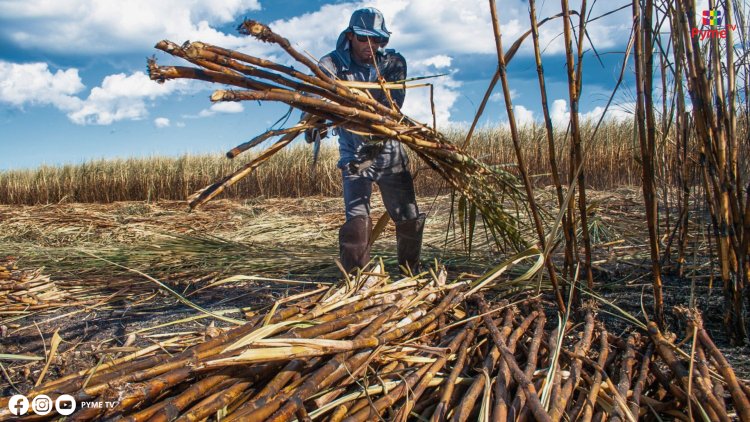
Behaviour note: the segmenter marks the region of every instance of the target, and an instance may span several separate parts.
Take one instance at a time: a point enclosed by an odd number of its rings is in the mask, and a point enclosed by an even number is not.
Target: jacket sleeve
[[[396,52],[390,52],[387,57],[388,63],[384,77],[385,77],[386,81],[393,82],[406,79],[407,75],[407,66],[406,61],[402,55]],[[397,104],[400,109],[403,105],[406,91],[402,89],[400,90],[392,90],[390,91],[393,101]]]
[[[318,63],[319,68],[326,74],[330,77],[334,79],[338,77],[338,68],[332,56],[329,54],[320,59]]]

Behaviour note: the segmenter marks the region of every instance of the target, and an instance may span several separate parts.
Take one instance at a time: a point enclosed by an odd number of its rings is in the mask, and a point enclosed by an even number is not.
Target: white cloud
[[[218,113],[240,113],[244,111],[244,105],[240,102],[219,102],[212,104],[210,108],[202,110],[196,117],[209,117],[214,115]]]
[[[439,54],[440,55],[433,56],[422,60],[416,61],[416,64],[421,65],[427,66],[431,66],[437,69],[445,68],[446,67],[450,67],[452,60],[450,56]]]
[[[165,128],[170,126],[170,120],[167,118],[163,117],[159,117],[155,119],[154,120],[154,125],[158,128]]]
[[[518,126],[522,126],[532,124],[534,123],[534,115],[533,111],[528,109],[523,106],[519,105],[513,106],[515,119]]]
[[[319,10],[289,19],[272,22],[270,26],[299,48],[320,57],[332,49],[340,32],[346,28],[351,13],[359,7],[374,6],[383,12],[389,30],[393,33],[389,47],[402,51],[409,62],[434,58],[448,58],[460,54],[474,53],[495,55],[496,50],[490,14],[486,0],[445,0],[437,2],[432,0],[374,0],[368,1],[336,3],[322,6]],[[588,32],[597,49],[607,48],[622,42],[628,35],[631,25],[628,10],[624,10],[594,21],[588,25]],[[506,50],[529,28],[528,2],[524,0],[503,1],[500,17],[504,46]],[[564,52],[561,17],[540,26],[540,43],[546,54],[558,54]],[[553,2],[542,2],[537,5],[538,20],[560,13],[560,4]],[[598,16],[613,9],[610,3],[600,2],[593,7],[592,16]],[[529,37],[519,50],[524,54],[530,54],[533,50]],[[569,5],[571,9],[580,9],[580,1],[573,0]],[[577,25],[576,17],[572,16],[573,22]]]
[[[81,0],[28,0],[26,1],[0,1],[0,39],[6,39],[23,49],[67,54],[73,51],[82,56],[102,54],[151,51],[154,42],[166,38],[179,43],[187,39],[207,42],[288,64],[293,60],[271,45],[258,42],[251,37],[222,33],[219,26],[236,23],[249,11],[261,9],[259,0],[135,0],[124,2]],[[468,64],[456,63],[458,55],[475,54],[495,54],[494,39],[486,0],[373,0],[328,4],[311,13],[269,23],[274,30],[288,39],[301,51],[320,57],[334,48],[337,36],[346,26],[352,11],[360,7],[373,6],[383,11],[388,27],[394,33],[388,48],[395,48],[405,56],[409,65],[409,77],[449,72],[448,76],[433,80],[438,120],[441,124],[451,121],[451,110],[460,95],[461,82],[456,80],[456,67]],[[78,92],[61,91],[55,99],[36,100],[20,99],[11,104],[51,104],[65,111],[71,120],[80,124],[105,124],[124,119],[143,119],[147,114],[147,101],[174,92],[166,86],[157,92],[139,89],[132,95],[117,90],[140,79],[135,72],[129,76],[111,75],[84,100],[73,95]],[[599,50],[623,41],[631,26],[625,10],[600,19],[588,25],[589,34]],[[500,15],[504,46],[506,50],[528,27],[528,3],[524,0],[510,0],[503,3]],[[427,122],[432,121],[427,89],[410,90],[404,110],[411,116]],[[542,45],[546,54],[559,54],[563,49],[561,18],[540,27]],[[559,13],[559,4],[548,2],[539,4],[539,19]],[[78,71],[73,69],[55,73],[53,78],[76,80]],[[600,1],[595,7],[593,17],[612,8]],[[518,54],[529,54],[531,44],[527,39]],[[234,111],[212,107],[199,114]],[[580,8],[580,1],[571,1],[571,9]],[[494,94],[492,100],[502,99]]]
[[[243,103],[239,102],[218,102],[211,105],[211,110],[215,112],[226,113],[240,113],[244,111]]]
[[[459,96],[459,90],[461,83],[449,77],[434,85],[434,92],[433,97],[435,105],[435,116],[438,128],[452,122],[450,119],[451,115],[450,110]],[[403,109],[405,114],[417,120],[431,125],[432,121],[432,116],[429,87],[408,90]]]
[[[393,48],[404,54],[409,66],[409,76],[420,76],[448,71],[452,74],[434,81],[438,121],[450,121],[450,110],[460,95],[458,89],[462,84],[455,79],[456,56],[468,54],[495,54],[496,50],[488,6],[486,0],[446,0],[438,2],[430,0],[373,0],[369,1],[323,5],[319,10],[286,20],[279,20],[269,24],[273,29],[287,38],[301,51],[309,51],[314,57],[321,57],[333,49],[338,35],[346,26],[352,12],[359,7],[374,6],[383,12],[388,27],[393,33],[388,48]],[[631,21],[626,10],[596,20],[587,27],[590,35],[598,50],[615,45],[627,37]],[[528,3],[522,0],[512,0],[503,3],[500,15],[505,50],[529,28]],[[559,54],[564,51],[564,40],[560,35],[562,31],[562,20],[558,18],[540,27],[540,43],[546,54]],[[404,111],[418,120],[431,121],[429,101],[423,92],[409,92]],[[538,5],[537,15],[539,20],[559,13],[559,3],[547,2]],[[592,16],[597,16],[611,9],[611,4],[595,4]],[[521,48],[519,54],[531,54],[532,48],[528,38]],[[571,1],[570,9],[580,9],[580,1]],[[502,94],[493,94],[492,101],[502,101]],[[462,67],[470,64],[458,63]]]
[[[554,126],[557,127],[566,127],[570,119],[570,114],[567,108],[567,104],[566,100],[562,99],[557,99],[553,101],[553,103],[550,112],[550,117]]]
[[[127,76],[122,73],[106,76],[100,87],[95,87],[83,102],[80,108],[72,112],[68,113],[68,117],[76,124],[90,124],[107,125],[119,120],[139,120],[145,118],[148,114],[146,100],[168,95],[176,91],[186,89],[189,85],[188,81],[182,80],[168,81],[162,84],[155,83],[144,73],[139,71]]]
[[[66,113],[71,122],[82,125],[90,124],[107,125],[120,120],[140,120],[148,115],[146,100],[151,100],[177,92],[185,92],[194,84],[190,81],[174,80],[159,84],[153,81],[144,73],[140,71],[127,75],[123,73],[106,76],[101,85],[92,89],[86,99],[75,96],[85,89],[76,69],[58,70],[53,73],[46,63],[37,63],[19,64],[0,61],[0,101],[22,108],[27,105],[50,105]]]
[[[495,92],[490,96],[489,101],[492,102],[500,102],[504,103],[504,96],[503,92]],[[518,95],[518,91],[514,89],[510,89],[511,100],[517,99]]]
[[[230,47],[246,44],[245,37],[225,34],[217,30],[216,26],[236,21],[238,16],[249,11],[261,9],[258,0],[131,0],[123,2],[80,0],[25,0],[25,1],[0,1],[0,16],[3,23],[0,27],[0,34],[23,48],[66,53],[87,54],[128,51],[141,51],[152,46],[160,39],[169,38],[181,42],[188,39],[216,43]]]
[[[51,105],[64,111],[73,110],[80,107],[81,100],[73,95],[85,88],[78,74],[78,69],[58,70],[52,74],[46,63],[39,63],[19,64],[0,61],[0,101],[5,102],[17,107],[21,107],[27,104],[32,105]]]
[[[550,110],[550,115],[554,126],[565,129],[569,122],[570,116],[570,112],[567,105],[567,101],[563,99],[555,99]],[[604,120],[613,120],[619,122],[627,121],[633,118],[633,111],[635,107],[635,103],[629,102],[614,104],[610,106]],[[601,117],[604,111],[604,107],[598,106],[587,112],[580,113],[579,118],[580,121],[590,121],[596,123]]]
[[[0,61],[0,100],[20,108],[29,105],[50,105],[66,113],[71,122],[82,125],[90,124],[107,125],[119,120],[137,120],[145,118],[148,114],[146,100],[150,100],[176,92],[188,90],[192,83],[185,80],[166,81],[163,85],[153,81],[144,73],[139,71],[129,75],[122,73],[106,76],[101,85],[92,89],[87,98],[83,99],[75,95],[85,89],[76,69],[58,70],[53,73],[46,63],[17,64]]]
[[[619,122],[621,122],[633,119],[635,107],[635,103],[620,103],[622,104],[611,105],[607,111],[605,118],[605,120],[613,120]],[[600,119],[604,111],[604,107],[598,106],[588,112],[581,114],[582,120],[586,120],[596,122]]]

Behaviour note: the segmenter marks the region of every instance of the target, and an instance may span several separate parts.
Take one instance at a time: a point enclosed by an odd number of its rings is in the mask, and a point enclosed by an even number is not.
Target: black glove
[[[305,130],[305,141],[308,143],[312,143],[319,139],[323,139],[327,136],[328,132],[328,128],[321,128],[323,129],[315,128],[310,128]]]

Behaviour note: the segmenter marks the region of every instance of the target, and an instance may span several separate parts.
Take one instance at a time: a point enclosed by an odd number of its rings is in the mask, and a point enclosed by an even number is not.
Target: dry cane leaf
[[[54,331],[52,338],[50,346],[50,350],[47,361],[38,379],[35,384],[35,387],[40,385],[49,368],[50,364],[56,355],[57,349],[62,339],[59,335],[59,328]]]

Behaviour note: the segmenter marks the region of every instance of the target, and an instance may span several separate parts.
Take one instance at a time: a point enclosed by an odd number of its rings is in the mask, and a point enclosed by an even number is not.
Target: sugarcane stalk
[[[579,40],[579,54],[578,69],[574,66],[570,17],[567,0],[561,0],[563,15],[564,34],[566,57],[566,66],[568,78],[568,88],[570,103],[570,131],[572,140],[571,147],[571,169],[577,168],[577,179],[579,195],[578,201],[585,257],[584,268],[588,288],[593,290],[593,276],[591,270],[591,246],[588,228],[588,223],[585,178],[585,174],[582,167],[582,150],[578,108],[580,97],[580,77],[582,65],[582,44],[584,36],[584,28],[586,5],[587,1],[583,0],[581,6]],[[573,218],[572,205],[569,205],[569,215]],[[571,178],[576,176],[575,171],[571,171]]]
[[[467,420],[474,409],[476,401],[482,392],[488,379],[481,375],[476,377],[473,383],[465,393],[460,402],[455,408],[451,422],[463,422]],[[480,373],[489,374],[493,372],[500,355],[499,349],[494,345],[484,358]],[[512,331],[513,317],[515,313],[513,309],[507,309],[502,326],[499,330],[502,341],[505,342]],[[488,318],[493,327],[497,329],[493,319],[488,316]],[[488,324],[488,320],[484,320],[485,325]]]
[[[253,65],[262,67],[287,74],[308,84],[317,86],[325,90],[333,92],[337,95],[346,99],[354,104],[358,103],[365,104],[379,113],[385,114],[397,119],[403,117],[397,112],[371,98],[355,94],[349,89],[344,81],[337,81],[334,83],[330,83],[314,76],[297,71],[293,68],[281,65],[271,61],[247,55],[242,53],[203,43],[191,43],[194,45],[198,45],[203,49],[231,59],[242,61]]]
[[[353,352],[348,351],[337,354],[322,367],[306,378],[303,384],[296,389],[288,398],[284,395],[275,398],[266,404],[258,406],[247,411],[237,412],[233,419],[246,421],[257,420],[274,420],[278,421],[289,420],[296,412],[298,407],[315,391],[326,386],[322,382],[351,356]],[[362,330],[355,339],[372,336],[381,329],[382,325],[391,318],[397,309],[391,306],[375,319],[369,326]]]
[[[511,376],[506,363],[503,361],[499,361],[497,375],[495,379],[495,395],[492,410],[492,416],[493,420],[506,420],[508,417],[509,392],[513,388]],[[539,316],[539,312],[535,310],[529,314],[513,332],[507,340],[507,346],[510,351],[515,354],[516,348],[520,339],[527,331],[532,322]]]
[[[634,32],[635,40],[635,66],[637,97],[636,112],[637,116],[638,136],[641,152],[643,180],[642,186],[646,211],[646,217],[649,236],[652,270],[652,282],[654,301],[654,318],[660,327],[664,327],[664,318],[658,228],[658,213],[655,195],[654,163],[655,145],[655,126],[653,108],[652,86],[653,80],[652,26],[653,0],[646,0],[645,14],[642,18],[640,3],[633,2],[633,17],[636,27]]]
[[[186,45],[182,47],[168,40],[162,40],[155,45],[156,48],[177,57],[184,59],[209,70],[239,77],[242,77],[242,73],[228,67],[215,60],[211,60],[210,58],[200,57],[188,54],[184,48]]]
[[[264,42],[275,43],[281,47],[291,56],[296,60],[306,66],[320,79],[329,84],[336,85],[337,81],[321,70],[320,67],[306,56],[295,50],[287,39],[273,32],[268,26],[253,20],[245,20],[238,28],[241,34],[250,35]]]
[[[149,59],[148,63],[149,77],[153,80],[160,82],[175,79],[191,79],[217,83],[236,86],[242,88],[264,92],[266,91],[293,92],[288,90],[272,85],[245,77],[241,75],[231,74],[218,71],[191,67],[177,66],[161,66],[157,64],[155,59]]]
[[[326,322],[322,322],[323,318],[316,320],[317,324],[309,327],[292,329],[285,337],[302,338],[314,338],[323,336],[350,325],[356,323],[366,320],[371,317],[378,314],[388,307],[383,304],[374,306],[370,309],[363,310],[359,307],[350,307],[342,308],[331,313],[337,316],[334,318],[325,318]],[[378,303],[370,299],[369,303]],[[356,309],[353,314],[352,309]]]
[[[290,89],[294,91],[303,92],[323,97],[338,102],[354,103],[350,99],[340,96],[333,92],[316,85],[289,79],[280,74],[266,71],[265,70],[243,64],[228,57],[205,49],[201,43],[190,43],[183,51],[182,57],[197,64],[202,65],[206,62],[215,64],[227,69],[231,69],[239,74],[267,80]],[[160,48],[159,43],[156,48]]]
[[[293,133],[285,135],[273,145],[241,168],[218,182],[208,187],[191,200],[189,204],[190,208],[192,209],[207,202],[224,191],[227,188],[233,185],[256,169],[260,165],[267,160],[274,154],[293,141],[299,133]]]
[[[655,345],[656,350],[661,357],[668,365],[683,388],[687,390],[688,379],[689,377],[688,371],[676,356],[669,343],[663,336],[654,321],[648,322],[648,332]],[[701,376],[692,376],[698,388],[693,390],[696,397],[700,403],[708,405],[716,414],[719,419],[723,421],[730,421],[726,410],[716,399],[706,385],[705,382]]]
[[[593,380],[590,384],[589,391],[582,404],[580,421],[585,422],[591,421],[599,392],[603,376],[602,372],[595,370]],[[599,332],[599,356],[597,362],[600,368],[605,368],[605,367],[609,352],[608,336],[606,330],[602,329]]]
[[[511,352],[505,345],[499,331],[488,316],[489,308],[483,298],[479,297],[479,310],[484,314],[483,318],[485,325],[489,330],[494,343],[500,351],[514,378],[526,397],[527,405],[530,409],[534,417],[539,421],[543,422],[551,420],[542,405],[537,394],[534,386],[515,361]]]
[[[741,421],[750,421],[750,402],[747,395],[741,389],[740,384],[730,364],[713,342],[700,323],[698,331],[698,336],[701,344],[716,363],[716,368],[726,382],[732,398],[733,404]]]
[[[543,226],[534,194],[521,149],[520,138],[512,106],[511,93],[507,77],[506,65],[503,52],[501,32],[495,4],[495,0],[489,0],[498,59],[498,66],[510,128],[514,148],[519,171],[526,191],[527,199],[541,249],[545,249],[546,241]],[[549,254],[545,258],[545,263],[552,285],[558,307],[561,313],[565,313],[565,303],[560,290],[554,265]]]
[[[498,68],[493,75],[486,91],[465,138],[462,148],[467,148],[469,145],[479,120],[482,115],[494,89],[500,77],[500,71]],[[532,28],[523,33],[511,46],[505,54],[504,59],[506,65],[510,62],[520,47],[523,41],[531,34],[533,34],[534,29]],[[562,17],[562,13],[557,14],[546,18],[534,24],[537,28],[552,20]],[[576,14],[577,12],[571,10],[570,13]]]
[[[667,368],[665,373],[653,359],[650,363],[650,372],[661,385],[664,390],[678,401],[688,406],[693,398],[689,399],[685,391],[677,383],[673,382],[674,378],[669,369]]]
[[[565,411],[565,407],[569,402],[571,396],[578,386],[580,379],[580,373],[582,369],[582,360],[574,359],[569,371],[570,375],[568,379],[562,387],[558,397],[554,402],[549,412],[550,417],[553,421],[557,421],[561,418]],[[594,329],[594,318],[593,313],[589,310],[586,314],[583,334],[581,339],[574,348],[574,353],[578,355],[586,355],[590,347]]]
[[[713,395],[726,407],[725,392],[721,381],[711,382],[711,370],[708,366],[709,362],[699,341],[697,341],[695,349],[695,363],[702,377],[707,380],[707,382],[712,384]]]
[[[368,407],[353,414],[344,419],[343,422],[362,422],[376,419],[385,409],[391,406],[403,396],[405,395],[406,391],[412,389],[417,382],[427,373],[431,365],[422,365],[419,369],[408,375],[404,381],[396,388],[373,403],[373,406]]]
[[[257,394],[253,396],[253,400],[259,400],[265,397],[275,397],[278,393],[293,377],[298,376],[303,368],[308,365],[308,361],[303,359],[294,359],[286,364],[286,366],[274,376],[272,380],[265,385]]]
[[[653,354],[654,348],[653,344],[649,344],[642,358],[640,368],[638,372],[638,376],[632,390],[630,409],[631,413],[635,416],[638,416],[640,412],[640,403],[643,391],[646,386],[646,382],[649,375],[650,362]]]
[[[366,319],[359,322],[354,323],[340,330],[334,331],[320,336],[321,339],[328,339],[332,340],[343,339],[348,338],[354,335],[358,332],[363,328],[371,323],[377,316],[372,316]]]
[[[157,403],[125,418],[124,421],[130,422],[134,422],[150,420],[152,422],[173,420],[188,406],[207,394],[213,394],[219,386],[232,378],[231,371],[224,371],[216,375],[209,376],[195,383],[178,395]]]
[[[630,389],[632,372],[635,361],[636,344],[639,339],[635,333],[629,336],[626,343],[626,348],[622,355],[620,366],[619,380],[617,386],[617,391],[621,397],[627,397],[627,394]],[[623,420],[624,416],[622,412],[623,410],[619,406],[615,406],[611,415],[611,420],[614,422],[619,422]],[[638,415],[637,410],[633,415]]]
[[[443,422],[447,416],[449,404],[453,394],[457,378],[463,369],[468,358],[470,345],[472,345],[476,334],[476,330],[471,330],[467,335],[465,340],[458,349],[458,355],[449,375],[442,387],[440,399],[431,417],[431,422]]]
[[[524,373],[527,377],[531,378],[536,370],[540,347],[542,342],[542,338],[544,334],[544,326],[546,319],[544,314],[540,309],[539,314],[536,320],[534,332],[530,345],[526,354],[527,358]],[[524,409],[526,399],[524,394],[516,394],[512,404],[508,412],[508,416],[509,420],[515,420],[520,417],[522,409]]]
[[[160,375],[169,371],[192,365],[201,360],[218,353],[223,349],[225,344],[245,335],[256,328],[252,321],[244,325],[222,333],[208,341],[186,350],[179,354],[165,360],[163,356],[158,355],[132,362],[130,357],[126,357],[111,364],[104,364],[100,366],[112,369],[105,372],[100,370],[89,379],[89,386],[86,390],[87,394],[96,395],[107,388],[107,384],[115,384],[129,382],[136,382]],[[45,385],[34,391],[34,394],[46,394],[52,391],[57,391],[70,393],[81,389],[86,379],[83,375],[86,371],[77,378],[71,376]],[[272,322],[277,322],[287,318],[299,312],[301,307],[295,306],[286,309],[275,316]],[[157,346],[146,350],[158,350]],[[310,299],[315,299],[318,295]]]
[[[217,392],[198,403],[189,410],[175,420],[175,422],[189,422],[203,420],[210,416],[239,398],[243,393],[247,395],[247,390],[254,384],[250,381],[240,381],[223,391]]]
[[[561,210],[565,208],[563,192],[556,158],[557,152],[555,145],[554,132],[551,116],[549,111],[546,86],[539,42],[539,32],[536,15],[535,0],[529,0],[529,12],[531,27],[532,39],[535,55],[541,101],[548,146],[548,152],[552,177],[556,192],[559,206]],[[569,220],[570,216],[566,213],[563,217],[562,222],[565,241],[565,265],[569,268],[573,268],[573,243],[571,239],[574,234],[571,229]],[[564,280],[561,287],[565,291]]]
[[[128,385],[129,392],[120,398],[117,408],[117,412],[127,412],[139,404],[153,400],[165,391],[185,381],[194,375],[194,369],[187,367],[182,367],[159,376],[152,378],[145,382],[141,383],[132,383]]]

